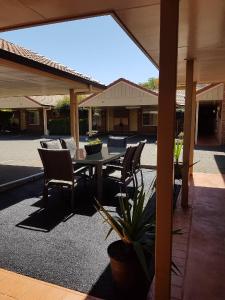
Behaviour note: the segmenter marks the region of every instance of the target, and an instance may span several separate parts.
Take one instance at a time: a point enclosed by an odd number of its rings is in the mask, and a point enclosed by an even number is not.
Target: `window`
[[[157,111],[153,111],[145,110],[142,112],[142,125],[145,126],[157,126],[157,119],[158,115]]]
[[[33,111],[28,111],[28,124],[31,125],[40,125],[39,111],[35,111],[35,110]]]

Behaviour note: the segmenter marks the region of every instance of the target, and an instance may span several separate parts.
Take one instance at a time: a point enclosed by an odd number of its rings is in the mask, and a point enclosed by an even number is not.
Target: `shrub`
[[[55,119],[49,120],[48,125],[48,127],[50,135],[56,135],[54,134],[63,135],[69,135],[70,133],[70,119],[68,118],[62,118],[60,119]],[[79,129],[80,135],[85,135],[88,130],[88,123],[87,119],[80,119],[79,122]]]
[[[80,119],[79,122],[79,129],[80,135],[85,135],[87,133],[88,129],[88,121],[85,117],[84,119]]]
[[[69,118],[65,118],[61,119],[55,119],[49,120],[48,125],[49,133],[52,135],[56,134],[65,135],[69,135],[70,133],[70,122]]]

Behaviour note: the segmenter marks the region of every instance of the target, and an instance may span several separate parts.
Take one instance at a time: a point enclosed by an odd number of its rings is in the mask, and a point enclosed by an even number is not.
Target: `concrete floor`
[[[189,249],[184,287],[184,300],[221,300],[225,299],[225,246],[224,242],[225,236],[225,175],[221,175],[196,173],[193,177],[193,181],[190,190],[190,197],[192,200],[192,221],[189,242]]]
[[[175,217],[175,223],[176,227],[185,228],[185,234],[179,238],[182,240],[174,240],[174,258],[182,270],[182,276],[173,276],[172,281],[172,299],[175,300],[181,299],[186,300],[221,300],[225,299],[225,286],[224,282],[225,274],[225,252],[224,248],[225,228],[225,175],[220,175],[225,173],[225,147],[221,146],[209,147],[207,145],[196,147],[194,155],[194,161],[200,161],[194,167],[194,172],[193,181],[190,190],[191,207],[188,212],[178,210]],[[41,163],[36,150],[39,145],[40,139],[19,137],[11,139],[13,138],[0,138],[0,150],[1,164],[6,165],[12,165],[36,167],[40,167]],[[149,142],[145,147],[142,158],[142,164],[147,164],[156,165],[156,155],[157,147],[154,142]],[[128,143],[133,144],[138,141],[134,140]],[[81,141],[81,145],[84,146],[84,141]]]
[[[40,140],[44,140],[42,138],[19,135],[17,136],[0,136],[0,184],[1,184],[30,175],[40,172],[42,165],[37,150],[40,145]],[[198,162],[194,167],[194,172],[211,173],[217,174],[221,173],[225,173],[225,147],[223,146],[210,147],[204,146],[196,147],[194,154],[194,161]],[[141,162],[144,165],[156,166],[157,162],[157,145],[153,139],[149,139],[143,151]],[[143,140],[143,138],[134,137],[128,139],[128,145],[135,145],[139,140]],[[85,143],[85,137],[81,137],[80,142],[80,147],[83,148]],[[103,138],[103,142],[106,143],[106,138]]]

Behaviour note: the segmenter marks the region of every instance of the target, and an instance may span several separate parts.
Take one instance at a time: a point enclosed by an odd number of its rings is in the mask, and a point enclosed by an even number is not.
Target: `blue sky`
[[[63,64],[77,71],[90,76],[106,84],[108,84],[120,77],[126,78],[137,83],[145,81],[151,77],[158,77],[158,72],[148,59],[131,40],[127,35],[109,15],[104,17],[92,18],[81,20],[36,27],[8,32],[0,34],[0,37],[32,50],[53,60]]]

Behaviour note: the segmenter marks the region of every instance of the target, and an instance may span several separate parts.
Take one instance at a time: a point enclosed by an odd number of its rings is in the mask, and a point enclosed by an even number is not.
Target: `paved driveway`
[[[42,165],[37,150],[40,145],[40,140],[43,140],[43,138],[19,135],[17,136],[0,136],[0,184],[23,177],[40,172]],[[199,161],[199,163],[194,166],[194,172],[213,173],[225,173],[225,149],[224,145],[219,147],[200,147],[196,148],[194,156],[194,161]],[[144,165],[149,165],[156,166],[157,146],[153,139],[149,139],[144,149],[141,163]],[[134,137],[128,139],[128,145],[135,145],[139,140],[143,140],[143,138]],[[83,147],[85,142],[85,138],[81,137],[80,147]],[[106,143],[106,138],[103,138],[103,142]]]

